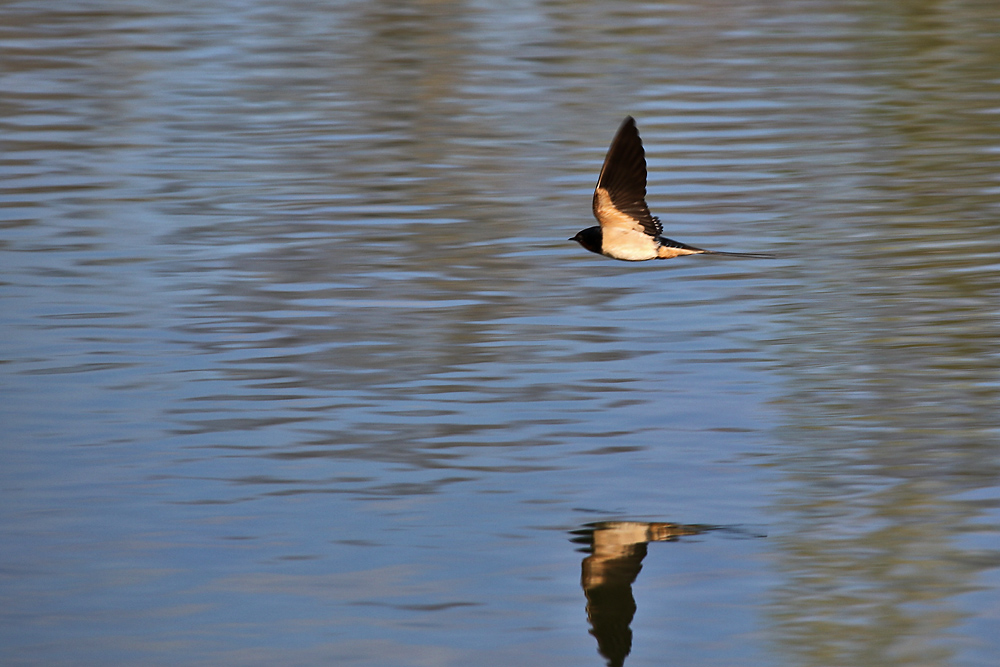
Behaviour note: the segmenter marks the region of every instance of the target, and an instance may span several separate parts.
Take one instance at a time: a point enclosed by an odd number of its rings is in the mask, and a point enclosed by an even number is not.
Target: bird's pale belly
[[[659,256],[654,252],[642,251],[638,249],[624,249],[620,248],[608,249],[602,249],[602,254],[613,259],[628,261],[643,261],[657,258]]]
[[[658,241],[645,234],[631,230],[627,231],[606,230],[603,235],[601,251],[604,255],[612,258],[627,261],[643,261],[657,258],[660,245]]]

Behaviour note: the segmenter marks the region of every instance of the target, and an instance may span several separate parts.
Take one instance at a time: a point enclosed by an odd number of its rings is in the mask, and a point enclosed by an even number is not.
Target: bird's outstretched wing
[[[645,200],[647,173],[644,151],[634,119],[629,115],[623,122],[613,140],[606,156],[595,191],[593,201],[593,212],[605,233],[614,232],[640,231],[656,239],[662,234],[662,227],[658,219],[651,215]]]

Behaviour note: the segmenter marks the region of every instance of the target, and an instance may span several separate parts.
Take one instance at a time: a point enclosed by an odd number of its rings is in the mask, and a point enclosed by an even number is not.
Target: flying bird
[[[580,231],[572,238],[587,250],[615,259],[629,261],[641,261],[653,259],[667,259],[683,255],[708,254],[760,258],[773,258],[768,254],[722,252],[699,248],[663,237],[661,221],[651,214],[645,200],[647,173],[644,151],[634,118],[627,116],[615,136],[607,153],[593,196],[593,213],[600,224]]]

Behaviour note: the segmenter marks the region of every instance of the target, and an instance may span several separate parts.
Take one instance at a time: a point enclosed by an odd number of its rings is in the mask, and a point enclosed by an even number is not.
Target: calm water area
[[[994,0],[712,0],[666,3],[535,0],[292,0],[0,1],[0,664],[7,666],[510,666],[988,667],[1000,663],[1000,8]],[[610,139],[626,114],[636,117],[649,161],[648,203],[671,238],[711,249],[779,254],[772,260],[703,256],[639,263],[610,261],[566,240],[593,222],[590,197]]]

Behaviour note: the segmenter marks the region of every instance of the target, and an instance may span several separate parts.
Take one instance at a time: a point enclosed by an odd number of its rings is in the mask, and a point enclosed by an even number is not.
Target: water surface
[[[0,643],[4,664],[289,665],[980,665],[995,665],[1000,521],[1000,236],[1000,24],[990,2],[530,3],[301,2],[8,2],[0,6],[0,217],[2,221],[2,407]],[[591,223],[590,196],[607,145],[625,113],[636,116],[650,162],[649,203],[671,237],[709,249],[779,252],[774,262],[703,256],[635,265],[599,258],[564,240]]]

